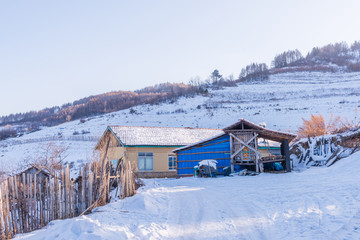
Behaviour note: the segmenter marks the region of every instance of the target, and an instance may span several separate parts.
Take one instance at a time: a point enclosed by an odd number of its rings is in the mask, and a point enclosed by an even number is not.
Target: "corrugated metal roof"
[[[211,137],[225,133],[220,129],[214,129],[192,128],[159,127],[145,127],[123,126],[109,126],[109,127],[119,140],[126,146],[140,146],[182,146],[192,144]]]
[[[201,140],[192,144],[191,144],[181,147],[178,148],[173,150],[172,152],[176,152],[192,147],[202,143],[207,142],[220,137],[228,134],[225,133],[223,132],[220,134],[216,135],[209,137],[211,138],[203,139]]]

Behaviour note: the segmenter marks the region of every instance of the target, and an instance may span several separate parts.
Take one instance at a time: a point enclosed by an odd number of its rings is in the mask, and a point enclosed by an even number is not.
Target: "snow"
[[[330,167],[312,168],[303,172],[294,172],[283,174],[262,174],[255,176],[204,178],[158,179],[145,180],[145,186],[139,189],[136,195],[130,198],[115,201],[103,207],[97,208],[92,214],[72,219],[52,221],[46,228],[28,234],[18,235],[15,239],[37,240],[58,239],[85,239],[89,240],[98,239],[360,239],[360,173],[360,151]]]
[[[193,144],[194,142],[198,142],[206,138],[225,133],[220,129],[189,128],[160,127],[144,127],[122,126],[110,126],[111,130],[124,145],[143,145],[166,146],[177,146]]]

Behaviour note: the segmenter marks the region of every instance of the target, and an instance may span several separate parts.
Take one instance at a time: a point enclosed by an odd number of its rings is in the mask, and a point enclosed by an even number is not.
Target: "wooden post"
[[[61,198],[61,181],[59,181],[60,176],[55,175],[57,176],[56,182],[57,192],[57,205],[58,203],[57,212],[58,215],[57,216],[58,219],[62,219],[62,215],[61,212],[62,214]]]
[[[4,201],[5,211],[6,215],[4,216],[6,225],[5,227],[6,233],[7,236],[11,235],[11,234],[13,231],[12,225],[10,217],[9,197],[10,192],[9,194],[8,180],[6,179],[3,183],[3,191],[5,202]]]
[[[258,152],[255,152],[257,164],[260,172],[262,173],[264,169],[263,164],[260,160],[260,156],[261,157]],[[255,132],[254,135],[256,135],[256,138],[254,139],[255,147],[256,151],[258,151],[257,135]]]
[[[65,202],[66,190],[65,192],[66,187],[64,186],[66,186],[65,181],[65,169],[62,169],[62,173],[61,180],[62,178],[61,185],[61,208],[62,212],[61,213],[61,217],[62,219],[66,218],[66,206]]]
[[[85,180],[86,182],[85,175],[85,169],[83,168],[81,172],[82,173],[81,184],[81,212],[82,212],[87,208],[85,198]]]
[[[231,173],[234,173],[234,157],[232,157],[232,156],[234,152],[233,143],[233,139],[231,135],[229,135],[230,139],[230,159],[231,169]]]
[[[4,221],[4,209],[3,204],[2,187],[2,183],[0,186],[0,235],[2,239],[5,239],[5,225],[6,225]]]
[[[11,198],[9,198],[9,202],[11,210],[11,215],[10,220],[12,224],[13,228],[13,232],[14,234],[18,233],[18,222],[16,217],[15,200],[15,192],[14,181],[13,177],[11,177],[8,179],[9,193],[11,192]]]
[[[23,180],[21,192],[22,198],[22,202],[21,206],[23,223],[23,230],[24,232],[28,232],[27,212],[27,196],[26,179],[26,175],[24,172],[22,175],[22,180]]]
[[[38,228],[37,227],[38,217],[37,219],[38,213],[38,209],[37,192],[37,176],[35,173],[34,178],[34,204],[33,202],[34,206],[33,213],[34,225],[34,229]]]
[[[76,211],[76,195],[75,195],[76,193],[73,181],[69,182],[71,183],[71,193],[72,203],[71,201],[72,205],[72,217],[73,217],[77,216]]]
[[[59,215],[59,194],[58,181],[57,177],[58,178],[57,174],[55,172],[54,181],[54,212],[55,210],[54,215],[54,219],[58,219],[60,218]]]
[[[0,184],[0,237],[3,239],[5,239],[5,236],[8,231],[7,229],[6,222],[6,211],[5,198],[3,193],[5,192],[4,182]]]
[[[44,190],[44,219],[45,224],[47,224],[49,221],[49,204],[48,206],[49,201],[47,200],[49,200],[48,191],[49,187],[48,183],[48,179],[49,178],[45,177]]]
[[[88,195],[89,199],[88,206],[90,206],[93,202],[93,191],[92,193],[93,189],[92,190],[93,186],[93,178],[94,176],[92,171],[91,170],[91,166],[89,163],[89,167],[88,165],[89,169],[88,170],[89,177],[88,182],[89,180],[88,184],[89,182],[88,186],[88,190],[89,194]]]
[[[69,166],[67,163],[65,170],[65,188],[66,196],[65,200],[66,208],[66,218],[69,218],[71,213],[71,204],[70,187],[70,176]]]
[[[43,199],[42,182],[43,180],[41,176],[39,176],[38,186],[39,192],[39,203],[38,205],[39,209],[38,207],[39,217],[39,223],[38,228],[42,227],[44,222],[44,213],[43,211],[44,207],[42,199]]]
[[[15,215],[15,219],[12,220],[14,220],[18,223],[17,226],[17,231],[18,233],[22,233],[22,222],[21,213],[19,197],[18,192],[18,180],[16,175],[14,176],[13,177],[14,195],[15,199],[13,200],[17,199],[14,202],[14,206],[16,214]],[[16,205],[15,204],[16,201]]]
[[[49,179],[49,212],[50,210],[49,218],[49,222],[53,220],[54,220],[54,208],[55,210],[54,205],[55,207],[54,200],[54,178],[50,176]]]
[[[28,197],[27,201],[28,209],[27,215],[28,221],[28,230],[31,231],[32,231],[32,199],[32,194],[31,196],[32,190],[32,182],[31,180],[32,174],[27,174],[27,191]]]
[[[285,160],[286,170],[287,172],[291,172],[290,156],[289,147],[289,142],[286,138],[281,145],[281,148],[283,156],[285,156]]]

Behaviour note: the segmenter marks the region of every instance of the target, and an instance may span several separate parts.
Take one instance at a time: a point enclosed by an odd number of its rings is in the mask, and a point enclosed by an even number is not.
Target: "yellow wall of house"
[[[123,147],[109,147],[107,157],[111,160],[119,159],[124,156],[124,154],[125,148]]]
[[[171,152],[177,147],[127,147],[126,150],[126,155],[127,159],[134,163],[137,169],[138,157],[138,153],[141,152],[152,152],[154,157],[153,164],[153,171],[176,171],[174,170],[169,170],[168,167],[168,156],[171,155],[175,156],[175,154]]]
[[[110,160],[116,159],[120,159],[125,154],[127,160],[131,160],[129,161],[136,166],[136,170],[138,166],[138,153],[141,152],[149,152],[153,153],[154,158],[153,165],[153,171],[161,171],[159,172],[168,171],[176,171],[174,170],[169,170],[168,167],[168,156],[171,155],[175,156],[175,154],[171,152],[177,147],[125,147],[127,148],[121,147],[111,147],[108,149],[108,153],[107,155]]]

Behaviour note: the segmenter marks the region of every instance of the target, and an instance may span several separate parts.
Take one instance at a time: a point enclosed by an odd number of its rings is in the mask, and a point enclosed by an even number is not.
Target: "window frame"
[[[138,164],[137,163],[138,167],[138,170],[141,171],[153,171],[154,169],[154,153],[152,152],[138,152],[138,160],[137,158]],[[152,165],[151,169],[147,169],[146,163],[149,157],[149,160],[151,156],[151,167]],[[140,169],[140,162],[141,162],[140,160],[144,161],[144,169]]]
[[[173,171],[175,170],[176,172],[177,168],[177,159],[176,155],[168,155],[168,170]],[[172,168],[170,168],[170,161],[172,164]],[[169,159],[172,158],[172,160]]]

